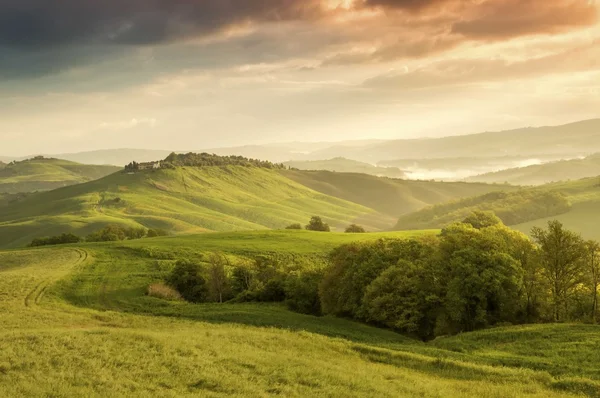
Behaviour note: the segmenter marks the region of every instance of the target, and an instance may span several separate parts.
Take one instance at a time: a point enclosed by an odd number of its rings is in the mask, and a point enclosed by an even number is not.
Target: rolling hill
[[[461,198],[469,197],[502,190],[510,191],[517,188],[505,185],[496,185],[473,183],[453,182],[414,181],[371,176],[366,174],[348,173],[337,173],[326,171],[303,171],[285,170],[280,172],[285,176],[316,191],[366,206],[396,219],[400,215],[416,211],[430,205],[437,204]]]
[[[509,183],[515,185],[541,185],[559,181],[576,180],[591,177],[600,176],[600,153],[581,159],[565,160],[517,168],[513,168],[496,172],[483,174],[467,178],[466,181],[473,182],[496,183]]]
[[[323,170],[328,171],[348,173],[362,173],[370,175],[394,178],[402,178],[406,176],[403,171],[396,167],[380,167],[371,165],[371,164],[344,158],[334,158],[329,160],[309,161],[291,161],[283,163],[287,166],[295,169],[315,171]]]
[[[15,193],[26,192],[45,191],[76,184],[90,181],[101,178],[120,170],[120,168],[112,166],[101,166],[85,165],[64,160],[37,157],[32,159],[6,164],[0,164],[0,193]]]
[[[515,192],[500,192],[464,199],[429,207],[413,213],[401,216],[395,229],[402,230],[408,229],[441,228],[452,222],[459,221],[475,210],[494,211],[505,223],[522,232],[529,233],[533,226],[545,226],[548,221],[556,219],[564,223],[567,228],[582,234],[587,239],[600,239],[600,178],[589,178],[576,181],[555,183],[533,188],[524,188]]]
[[[273,228],[282,228],[292,223],[306,223],[312,215],[320,215],[335,228],[342,228],[353,222],[359,222],[371,230],[389,228],[393,223],[393,218],[363,206],[317,192],[287,178],[276,170],[255,167],[229,166],[184,167],[134,173],[119,172],[98,180],[29,196],[0,208],[0,246],[25,246],[35,237],[56,235],[65,232],[73,232],[80,235],[86,235],[108,224],[162,228],[174,233],[183,233],[213,231],[254,230]]]
[[[37,396],[136,397],[161,396],[169,397],[190,396],[225,397],[231,396],[342,397],[538,397],[550,398],[584,396],[597,397],[600,382],[598,325],[569,324],[531,325],[496,328],[436,339],[426,344],[390,331],[331,316],[318,317],[293,313],[280,304],[258,303],[195,304],[159,299],[146,294],[148,285],[160,280],[174,268],[173,258],[205,255],[217,250],[240,259],[280,252],[302,259],[323,256],[336,244],[347,240],[349,235],[270,231],[258,232],[171,237],[121,243],[96,244],[0,252],[0,395],[7,397]],[[381,234],[366,234],[354,239],[376,239]]]

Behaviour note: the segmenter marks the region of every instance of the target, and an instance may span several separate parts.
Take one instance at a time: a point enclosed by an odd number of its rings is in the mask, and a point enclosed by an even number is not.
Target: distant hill
[[[406,173],[407,178],[414,179],[432,179],[450,181],[460,181],[474,176],[503,170],[512,168],[523,167],[556,161],[563,160],[564,156],[553,154],[549,155],[537,154],[533,154],[526,156],[519,155],[515,156],[501,156],[497,157],[491,156],[482,157],[478,156],[449,158],[399,159],[378,162],[377,165],[383,167],[398,167]]]
[[[287,170],[280,172],[285,176],[316,191],[366,206],[386,215],[396,218],[401,215],[412,212],[433,204],[437,204],[460,198],[470,197],[500,190],[516,190],[512,186],[457,182],[414,181],[386,178],[354,173],[338,173],[326,171],[301,171]]]
[[[426,208],[400,217],[395,229],[399,230],[433,228],[441,228],[452,222],[460,221],[474,210],[488,210],[493,211],[507,224],[527,234],[533,226],[544,226],[550,220],[557,219],[563,222],[568,228],[580,233],[585,237],[591,239],[600,239],[600,178],[588,178],[576,181],[556,183],[533,188],[523,188],[514,192],[498,192],[460,200]]]
[[[284,164],[289,167],[301,170],[310,170],[315,171],[320,170],[350,173],[362,173],[377,176],[381,176],[393,178],[402,178],[407,176],[398,167],[379,167],[366,163],[344,158],[339,158],[328,159],[330,160],[308,161],[293,161],[285,162]]]
[[[467,178],[466,181],[476,182],[497,183],[504,182],[516,185],[541,185],[553,182],[572,180],[576,180],[589,177],[600,176],[600,154],[596,154],[583,159],[579,159],[560,161],[518,168],[514,168]]]
[[[397,140],[365,146],[360,148],[344,146],[333,147],[309,154],[311,159],[325,159],[338,156],[374,163],[391,159],[419,159],[434,158],[479,157],[523,156],[548,155],[559,155],[563,157],[572,157],[584,154],[588,155],[600,151],[600,118],[558,126],[521,128],[522,129],[429,139]]]
[[[174,233],[215,231],[256,230],[272,228],[283,228],[292,223],[306,224],[311,216],[320,215],[335,228],[340,229],[354,222],[359,222],[371,230],[389,228],[394,222],[393,218],[382,215],[369,208],[317,192],[287,178],[278,171],[266,168],[236,166],[182,167],[133,173],[120,172],[95,181],[32,195],[0,208],[0,247],[13,247],[26,245],[35,237],[56,235],[65,232],[86,235],[108,224],[162,228]]]
[[[85,165],[59,159],[50,159],[37,157],[37,158],[6,164],[4,163],[0,164],[0,193],[10,193],[29,192],[50,190],[66,186],[94,180],[109,175],[121,169],[113,166],[99,166]]]

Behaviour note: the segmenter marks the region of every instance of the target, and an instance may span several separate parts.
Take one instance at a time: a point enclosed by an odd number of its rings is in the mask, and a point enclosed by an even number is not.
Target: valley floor
[[[192,255],[205,251],[222,250],[232,255],[242,255],[249,250],[288,250],[295,254],[320,253],[338,237],[314,246],[309,243],[317,234],[274,233],[241,233],[230,241],[220,234],[180,238],[165,238],[136,242],[0,252],[0,397],[138,396],[143,397],[218,396],[403,397],[526,397],[600,396],[600,327],[581,325],[543,325],[500,328],[422,343],[392,332],[333,317],[313,317],[290,312],[280,305],[260,304],[209,304],[197,305],[159,300],[145,295],[146,286],[163,277],[169,253]],[[231,242],[256,242],[246,247]]]

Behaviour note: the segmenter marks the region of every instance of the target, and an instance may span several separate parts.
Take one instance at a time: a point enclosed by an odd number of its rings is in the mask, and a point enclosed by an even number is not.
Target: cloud
[[[0,45],[11,48],[34,49],[66,45],[79,42],[94,42],[130,44],[134,45],[147,44],[154,44],[201,34],[211,33],[229,25],[251,21],[275,21],[314,18],[323,11],[318,0],[263,0],[257,1],[235,0],[63,0],[50,2],[46,0],[0,0]]]
[[[574,48],[544,56],[517,61],[511,61],[499,58],[495,59],[477,58],[473,59],[465,58],[439,61],[416,69],[412,71],[391,72],[369,79],[364,82],[365,87],[381,90],[403,91],[448,86],[462,86],[479,83],[516,80],[540,77],[546,75],[597,70],[600,66],[600,41],[596,40],[591,43]]]
[[[489,40],[498,40],[521,36],[536,34],[551,34],[596,24],[598,20],[598,10],[592,1],[578,0],[558,0],[554,1],[542,0],[504,0],[500,1],[487,1],[474,8],[474,15],[453,25],[452,32],[472,39]]]

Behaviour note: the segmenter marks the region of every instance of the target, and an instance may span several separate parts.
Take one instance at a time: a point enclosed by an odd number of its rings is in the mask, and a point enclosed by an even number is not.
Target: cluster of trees
[[[330,226],[322,220],[322,218],[318,216],[313,216],[309,222],[304,228],[305,229],[310,231],[325,232],[330,232],[331,230]],[[356,224],[352,224],[346,228],[345,233],[364,233],[367,231],[361,226]],[[288,226],[286,229],[291,230],[303,230],[302,224],[296,223]]]
[[[550,192],[537,189],[535,190],[522,190],[515,192],[495,192],[476,197],[464,199],[448,203],[431,206],[417,212],[400,217],[396,229],[422,229],[441,228],[450,223],[462,220],[472,212],[483,211],[492,211],[507,225],[514,225],[542,218],[555,216],[566,213],[572,208],[567,196],[559,192]]]
[[[58,236],[42,238],[37,238],[32,241],[29,246],[32,247],[47,246],[51,245],[70,244],[79,243],[83,240],[81,238],[73,234],[69,233],[64,233]]]
[[[322,309],[326,313],[378,324],[427,339],[442,335],[474,330],[504,323],[560,322],[570,320],[596,321],[598,317],[597,293],[600,273],[600,250],[597,243],[584,241],[580,236],[567,230],[558,221],[550,222],[547,230],[533,229],[534,242],[522,234],[505,227],[498,218],[486,213],[476,213],[463,221],[447,227],[439,237],[400,241],[393,240],[345,245],[335,250],[320,286]]]
[[[166,280],[167,284],[177,290],[185,300],[195,303],[208,302],[286,302],[291,309],[303,313],[320,314],[320,302],[318,294],[318,286],[323,273],[314,269],[314,263],[308,264],[306,260],[272,257],[258,257],[252,260],[232,261],[226,256],[220,253],[214,253],[197,261],[179,260]]]
[[[282,164],[278,164],[267,161],[252,159],[240,156],[221,156],[213,154],[203,153],[193,153],[181,154],[171,153],[163,162],[164,167],[174,167],[189,166],[194,167],[217,166],[226,166],[231,165],[249,167],[256,167],[272,169],[284,169],[287,167]]]
[[[161,229],[150,229],[142,228],[124,227],[117,225],[109,225],[101,229],[88,235],[85,239],[71,233],[50,237],[34,239],[29,246],[32,247],[54,245],[79,243],[84,241],[89,242],[101,242],[118,241],[167,236],[167,232]]]
[[[167,281],[186,299],[193,302],[260,301],[285,301],[291,310],[316,315],[327,314],[354,319],[386,327],[427,340],[436,336],[471,331],[496,325],[578,320],[596,322],[598,318],[598,288],[600,284],[600,244],[586,241],[557,222],[550,222],[547,229],[532,230],[533,240],[521,233],[507,228],[494,214],[478,212],[444,229],[440,235],[405,240],[391,239],[347,244],[333,250],[323,267],[315,260],[301,262],[262,257],[235,264],[223,255],[215,254],[200,262],[179,261]]]

